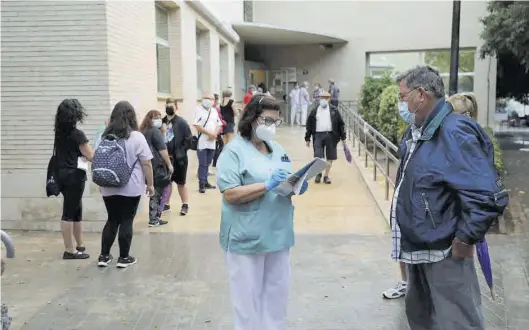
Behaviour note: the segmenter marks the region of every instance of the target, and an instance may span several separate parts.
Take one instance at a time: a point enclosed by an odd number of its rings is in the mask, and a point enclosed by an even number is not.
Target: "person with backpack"
[[[102,247],[97,266],[106,267],[114,260],[110,252],[117,234],[120,254],[117,264],[117,268],[126,268],[136,263],[136,259],[129,254],[133,235],[133,221],[137,211],[141,195],[145,194],[149,197],[154,195],[153,170],[151,161],[153,157],[151,150],[144,135],[138,131],[138,125],[135,111],[132,105],[126,101],[120,101],[115,106],[111,114],[109,123],[103,134],[101,142],[95,152],[93,163],[92,176],[93,180],[100,188],[108,215],[108,219],[102,233]]]
[[[174,170],[166,147],[164,136],[161,131],[162,123],[162,117],[160,112],[156,110],[150,110],[144,118],[140,126],[140,130],[144,135],[153,155],[152,164],[153,169],[154,185],[155,190],[154,195],[150,197],[149,206],[149,227],[164,225],[169,223],[161,219],[160,204],[164,189],[171,184],[171,176]]]
[[[82,198],[84,193],[87,176],[85,171],[79,167],[80,158],[85,157],[87,161],[92,161],[93,151],[84,132],[76,127],[78,123],[82,123],[86,115],[85,110],[77,99],[65,99],[59,104],[55,118],[55,126],[54,149],[55,160],[54,165],[60,189],[63,196],[63,208],[61,220],[61,230],[64,242],[65,250],[63,254],[63,259],[69,260],[74,259],[87,259],[91,256],[85,253],[85,248],[83,240],[82,219]],[[76,243],[75,249],[73,243],[74,239]]]

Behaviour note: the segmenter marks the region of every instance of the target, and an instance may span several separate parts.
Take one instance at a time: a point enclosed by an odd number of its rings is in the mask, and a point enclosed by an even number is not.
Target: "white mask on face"
[[[156,128],[161,128],[162,126],[162,119],[153,119],[153,126]]]
[[[202,104],[202,106],[206,109],[210,109],[212,105],[212,101],[208,99],[203,99]]]
[[[268,142],[274,139],[276,132],[276,127],[275,125],[267,126],[263,124],[260,125],[259,124],[255,130],[256,137],[262,141],[267,142]]]

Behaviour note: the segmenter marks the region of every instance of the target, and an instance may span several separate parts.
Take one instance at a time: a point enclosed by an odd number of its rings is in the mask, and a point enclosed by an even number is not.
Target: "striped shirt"
[[[396,217],[396,208],[399,191],[405,175],[405,170],[412,155],[416,147],[418,141],[422,133],[421,129],[414,125],[411,126],[412,135],[412,139],[406,141],[407,147],[407,153],[403,160],[404,164],[401,177],[398,184],[395,189],[392,201],[391,212],[392,242],[392,258],[396,261],[405,262],[403,263],[411,264],[432,263],[444,260],[448,255],[451,249],[451,247],[445,250],[423,250],[410,252],[402,251],[401,248],[401,232]]]

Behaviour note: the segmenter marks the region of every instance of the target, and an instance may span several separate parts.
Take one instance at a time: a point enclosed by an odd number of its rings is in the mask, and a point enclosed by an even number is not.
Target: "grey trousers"
[[[408,287],[405,299],[406,307],[406,313],[411,330],[485,330],[481,304],[481,294],[473,258],[457,261],[449,257],[444,260],[436,263],[420,264],[407,264],[408,282]]]

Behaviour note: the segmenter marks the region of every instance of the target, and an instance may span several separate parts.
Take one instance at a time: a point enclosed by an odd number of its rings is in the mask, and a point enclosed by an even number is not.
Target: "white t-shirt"
[[[316,116],[316,132],[332,132],[332,124],[330,112],[330,107],[329,105],[325,108],[321,106],[320,105],[317,109]]]
[[[198,105],[196,111],[195,116],[194,125],[203,127],[206,130],[210,132],[216,132],[222,124],[221,123],[216,109],[212,107],[207,111],[202,105]],[[216,145],[216,141],[214,139],[210,139],[206,134],[201,134],[198,143],[197,149],[200,150],[207,149],[211,149],[215,150]],[[207,118],[209,114],[209,119]]]

